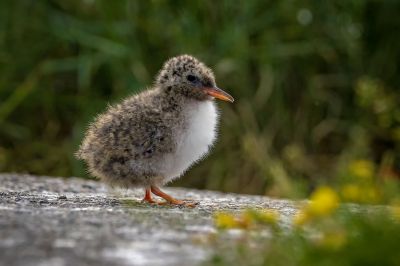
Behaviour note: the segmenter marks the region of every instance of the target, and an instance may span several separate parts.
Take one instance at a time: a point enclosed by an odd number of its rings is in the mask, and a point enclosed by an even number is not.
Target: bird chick
[[[214,98],[232,102],[234,98],[216,86],[214,74],[208,67],[194,57],[187,55],[181,55],[170,59],[165,63],[158,75],[153,87],[138,94],[127,98],[120,103],[109,107],[104,113],[99,115],[89,127],[76,156],[85,161],[91,174],[110,184],[125,187],[143,187],[145,191],[144,201],[151,203],[157,203],[152,198],[152,193],[165,199],[167,203],[188,206],[195,204],[176,199],[161,191],[159,187],[179,177],[193,164],[203,158],[208,152],[215,140],[218,121],[218,112],[214,102]]]

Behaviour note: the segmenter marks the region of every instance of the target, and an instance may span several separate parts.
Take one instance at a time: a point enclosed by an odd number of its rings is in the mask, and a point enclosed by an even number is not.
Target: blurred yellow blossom
[[[278,222],[279,218],[280,215],[278,211],[271,209],[264,209],[266,210],[258,211],[255,214],[255,218],[256,218],[258,222],[265,224],[270,224],[274,225]]]
[[[357,202],[361,201],[362,196],[362,192],[361,188],[357,185],[353,184],[348,184],[344,185],[341,191],[341,193],[343,197],[344,200],[348,201]]]
[[[252,210],[247,210],[241,213],[241,214],[237,220],[239,227],[244,228],[250,228],[254,223],[254,215]]]
[[[311,195],[310,202],[307,209],[310,214],[314,216],[325,216],[330,214],[336,210],[338,208],[339,204],[339,198],[335,191],[328,187],[324,186],[319,188]]]
[[[347,201],[365,203],[378,203],[380,199],[380,196],[378,188],[370,184],[368,185],[347,184],[342,187],[341,194],[344,200]]]
[[[239,227],[239,224],[237,220],[233,214],[231,214],[223,212],[217,212],[214,216],[214,220],[217,227],[217,228],[224,229],[236,228]]]
[[[217,212],[214,216],[214,220],[217,227],[221,229],[239,228],[244,229],[250,229],[257,225],[257,224],[261,224],[276,225],[279,219],[279,212],[272,210],[268,209],[264,210],[257,210],[249,209],[242,212],[238,215],[222,212]]]
[[[296,214],[293,218],[293,224],[296,226],[301,226],[311,221],[313,218],[318,217],[326,216],[334,212],[338,208],[339,204],[339,197],[334,190],[328,187],[324,186],[319,188],[310,196],[310,202],[299,211]]]
[[[373,162],[368,160],[355,160],[350,163],[348,169],[349,167],[349,172],[356,177],[368,180],[371,180],[374,174],[375,170],[375,166]]]
[[[295,215],[293,219],[293,224],[296,226],[301,226],[305,224],[311,220],[311,218],[308,212],[304,210],[299,210]]]

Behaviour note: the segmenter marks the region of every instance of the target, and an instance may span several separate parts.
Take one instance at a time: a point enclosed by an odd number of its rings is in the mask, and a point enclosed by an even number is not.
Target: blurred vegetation
[[[83,163],[72,157],[82,138],[84,130],[95,114],[104,110],[108,103],[113,103],[152,84],[154,76],[165,60],[174,55],[185,53],[194,54],[215,70],[218,84],[237,99],[233,105],[218,103],[222,110],[220,137],[211,155],[175,184],[203,188],[278,196],[302,196],[319,183],[333,183],[364,172],[370,173],[370,183],[398,180],[400,169],[400,34],[400,2],[395,0],[306,1],[240,1],[108,1],[104,0],[58,1],[5,0],[0,2],[0,172],[11,171],[50,175],[87,177]],[[347,194],[355,196],[350,186]]]
[[[214,255],[205,265],[221,266],[226,265],[302,265],[306,266],[317,265],[379,265],[396,266],[400,265],[400,255],[398,248],[400,241],[400,202],[398,198],[392,200],[389,206],[381,207],[364,207],[346,204],[341,204],[341,197],[334,189],[325,186],[317,188],[312,194],[309,201],[303,205],[293,217],[281,218],[278,211],[273,209],[255,210],[249,209],[236,214],[230,213],[215,213],[215,224],[220,230],[197,240],[213,247]],[[291,218],[291,226],[283,226],[282,221]]]

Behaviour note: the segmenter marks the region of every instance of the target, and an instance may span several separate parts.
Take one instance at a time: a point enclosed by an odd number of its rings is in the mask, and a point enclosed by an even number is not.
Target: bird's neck
[[[199,100],[193,99],[181,94],[175,92],[171,89],[165,88],[157,88],[157,94],[159,95],[160,101],[160,105],[161,105],[163,109],[180,111],[186,107],[189,104],[193,102],[199,102]]]

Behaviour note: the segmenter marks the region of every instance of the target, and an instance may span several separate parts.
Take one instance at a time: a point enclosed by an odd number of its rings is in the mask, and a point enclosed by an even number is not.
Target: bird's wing
[[[159,115],[153,113],[153,115],[147,115],[140,118],[139,124],[134,133],[135,136],[133,140],[133,143],[135,147],[135,155],[146,158],[165,153],[170,153],[174,151],[176,144],[173,139],[172,129],[167,125]]]
[[[176,144],[174,141],[171,127],[167,124],[170,121],[166,121],[161,112],[153,109],[142,110],[122,115],[114,115],[111,123],[105,124],[104,130],[112,133],[107,136],[114,144],[114,150],[118,150],[120,154],[124,153],[126,157],[140,158],[148,158],[156,156],[158,154],[169,153],[174,151]]]
[[[130,103],[128,104],[123,104],[111,107],[103,114],[99,115],[89,129],[79,154],[86,154],[95,152],[97,156],[117,157],[126,160],[130,158],[138,159],[145,158],[157,158],[157,155],[173,152],[176,148],[172,126],[174,121],[170,120],[175,118],[166,118],[165,114],[154,105],[134,104]]]

